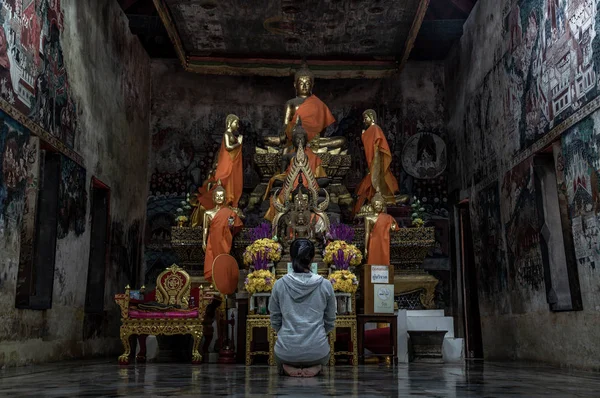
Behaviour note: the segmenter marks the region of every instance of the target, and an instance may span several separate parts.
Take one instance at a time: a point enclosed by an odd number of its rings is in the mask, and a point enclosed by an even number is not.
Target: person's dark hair
[[[314,257],[315,253],[315,249],[314,245],[310,240],[306,239],[295,239],[291,245],[290,252],[292,259],[292,263],[293,271],[299,273],[303,273],[311,268],[311,263]]]

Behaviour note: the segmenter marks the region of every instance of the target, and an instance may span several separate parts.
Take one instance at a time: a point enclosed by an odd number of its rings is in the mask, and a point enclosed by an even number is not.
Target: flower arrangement
[[[353,241],[355,233],[353,228],[345,224],[341,223],[332,223],[327,237],[334,241],[336,240],[343,241],[350,243]]]
[[[282,247],[280,244],[269,238],[263,238],[255,241],[247,247],[243,255],[244,265],[254,265],[255,269],[265,269],[270,262],[276,262],[281,259]]]
[[[355,274],[347,270],[334,271],[329,277],[329,280],[332,284],[334,291],[342,292],[347,293],[355,293],[358,288],[358,282],[357,278]]]
[[[411,216],[412,220],[412,225],[418,228],[423,227],[425,223],[424,221],[425,215],[424,216],[425,211],[425,208],[421,206],[421,201],[414,197],[413,202],[411,206],[412,208],[412,212]]]
[[[362,260],[362,254],[355,245],[350,244],[342,240],[336,240],[329,243],[325,248],[324,261],[327,264],[334,264],[337,269],[347,270],[349,266],[357,266],[361,264]]]
[[[252,294],[262,292],[270,292],[272,288],[275,281],[275,277],[270,271],[262,269],[264,270],[257,270],[249,273],[245,281],[245,286],[248,293]]]
[[[271,238],[271,224],[266,222],[263,222],[249,231],[248,236],[249,240],[253,242],[266,238]]]

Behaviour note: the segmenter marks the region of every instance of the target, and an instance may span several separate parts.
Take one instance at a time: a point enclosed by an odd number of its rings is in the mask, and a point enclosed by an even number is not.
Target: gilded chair
[[[132,300],[130,296],[130,289],[128,285],[124,294],[115,294],[115,302],[119,305],[121,312],[121,320],[120,337],[124,347],[124,352],[119,358],[119,364],[128,364],[131,352],[130,337],[136,335],[144,340],[147,335],[179,335],[189,334],[193,336],[192,363],[198,363],[202,362],[202,356],[198,350],[203,336],[203,322],[208,304],[212,301],[214,295],[201,289],[195,289],[192,295],[190,275],[186,271],[174,264],[159,275],[156,282],[156,290],[147,294],[144,301]],[[142,342],[141,346],[146,347]]]

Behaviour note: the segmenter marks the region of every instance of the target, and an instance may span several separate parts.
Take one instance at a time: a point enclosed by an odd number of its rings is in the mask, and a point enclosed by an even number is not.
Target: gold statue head
[[[238,130],[239,126],[239,118],[238,116],[233,114],[229,114],[226,118],[226,128],[231,131],[233,132]]]
[[[212,196],[213,202],[216,205],[222,205],[225,203],[226,197],[226,191],[224,187],[220,185],[220,181],[219,181],[217,186],[213,192]]]
[[[294,76],[294,88],[295,86],[297,96],[309,96],[312,94],[312,90],[314,86],[314,75],[312,71],[311,72],[306,63],[307,62],[303,62],[300,68],[296,72]]]
[[[384,212],[385,212],[386,208],[386,204],[385,200],[382,195],[378,192],[372,197],[371,202],[371,206],[374,212],[377,214]]]
[[[377,116],[375,110],[371,109],[368,109],[363,112],[363,120],[365,127],[369,127],[377,122]]]

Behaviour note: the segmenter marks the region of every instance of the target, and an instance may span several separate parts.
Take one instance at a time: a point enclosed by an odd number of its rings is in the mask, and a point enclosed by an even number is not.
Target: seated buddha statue
[[[323,137],[326,128],[334,123],[335,119],[326,104],[321,101],[317,96],[312,93],[314,86],[314,75],[308,68],[304,62],[294,75],[294,85],[296,92],[296,97],[286,102],[285,109],[284,125],[281,134],[277,137],[265,137],[265,143],[268,148],[277,148],[285,154],[291,150],[292,146],[293,130],[298,118],[302,118],[304,129],[306,130],[309,144],[315,153],[322,153],[329,152],[333,154],[338,154],[347,147],[347,142],[345,137]]]

